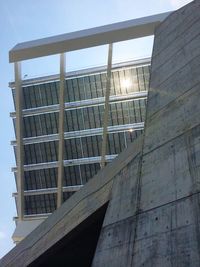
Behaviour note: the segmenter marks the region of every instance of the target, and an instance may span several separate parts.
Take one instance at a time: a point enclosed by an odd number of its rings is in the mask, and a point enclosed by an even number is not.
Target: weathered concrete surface
[[[152,62],[152,67],[145,128],[143,151],[138,155],[138,159],[132,161],[118,174],[113,183],[112,196],[108,206],[93,262],[93,267],[108,266],[118,267],[127,266],[158,266],[195,267],[200,266],[200,1],[195,1],[170,15],[156,30]]]
[[[19,221],[17,222],[17,226],[13,235],[13,240],[16,244],[20,242],[30,233],[44,221],[44,219],[39,219],[35,220],[29,220]]]
[[[65,236],[66,236],[75,228],[83,222],[106,203],[110,200],[113,181],[116,175],[133,159],[137,156],[138,151],[141,151],[142,138],[139,138],[135,144],[131,144],[128,149],[120,154],[116,159],[102,170],[81,189],[76,193],[58,209],[42,223],[29,235],[23,240],[0,261],[0,266],[18,266],[20,267],[27,266],[32,263],[47,251]]]
[[[170,15],[156,30],[152,62],[152,68],[144,138],[137,140],[112,163],[108,166],[66,202],[60,208],[25,239],[1,261],[1,266],[26,266],[31,263],[36,259],[59,241],[63,236],[68,236],[73,229],[106,203],[108,204],[92,265],[94,267],[119,267],[130,266],[139,267],[143,266],[164,267],[200,267],[200,261],[200,37],[200,1],[197,0]]]

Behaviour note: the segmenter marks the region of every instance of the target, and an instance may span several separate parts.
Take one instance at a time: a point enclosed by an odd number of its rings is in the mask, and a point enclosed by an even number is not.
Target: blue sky
[[[11,167],[16,165],[10,141],[15,139],[13,129],[12,122],[9,116],[9,112],[13,111],[11,91],[8,87],[8,83],[13,80],[13,65],[8,63],[8,52],[12,47],[18,43],[31,40],[74,31],[103,25],[169,11],[176,9],[192,1],[189,0],[100,0],[75,0],[71,1],[67,0],[2,0],[0,3],[1,16],[0,17],[0,30],[1,34],[0,51],[0,68],[1,72],[0,85],[0,171],[0,179],[1,183],[0,192],[0,258],[12,248],[13,244],[11,237],[14,230],[15,225],[12,219],[16,214],[14,200],[11,194],[16,191],[13,174],[11,172]],[[89,49],[82,51],[69,53],[67,56],[67,70],[76,69],[96,65],[104,64],[106,61],[106,54],[107,48],[105,47]],[[134,58],[149,56],[151,52],[152,42],[152,38],[144,38],[146,39],[133,42],[126,42],[118,44],[114,46],[114,61],[124,60]],[[23,75],[32,76],[58,72],[58,56],[37,60],[24,62],[23,66]]]

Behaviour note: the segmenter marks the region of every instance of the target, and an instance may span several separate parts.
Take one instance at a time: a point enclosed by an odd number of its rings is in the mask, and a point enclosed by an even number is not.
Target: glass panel
[[[145,89],[144,77],[143,72],[143,68],[141,67],[139,68],[137,68],[138,78],[139,85],[139,89],[140,91],[144,91]]]
[[[113,73],[112,71],[113,81],[113,89],[111,91],[113,95],[120,95],[121,93],[121,89],[119,77],[119,71],[114,71]]]
[[[59,102],[58,94],[59,90],[59,82],[52,82],[54,83],[50,83],[50,87],[52,100],[52,104],[58,104]]]
[[[66,81],[67,85],[66,89],[68,93],[68,98],[69,96],[68,102],[72,102],[75,101],[74,90],[73,89],[72,80],[70,79]]]
[[[80,78],[77,78],[78,87],[80,98],[80,100],[82,100],[86,99],[85,92],[84,80],[83,77],[78,77]]]
[[[63,192],[63,201],[65,201],[71,197],[75,192]]]
[[[101,78],[101,82],[103,91],[102,94],[103,92],[103,96],[105,96],[106,84],[106,73],[102,73],[100,74]]]
[[[133,88],[133,92],[135,92],[139,91],[138,81],[138,77],[136,68],[132,68],[130,71],[131,73]]]
[[[91,91],[90,84],[89,76],[85,76],[84,79],[85,91],[86,95],[86,99],[91,99],[92,97]]]
[[[12,90],[12,94],[14,106],[15,111],[16,109],[16,92],[14,88],[10,89]],[[24,97],[23,98],[23,103],[22,107],[25,108]],[[23,92],[23,87],[22,90]]]
[[[91,93],[91,97],[93,98],[97,98],[98,97],[97,92],[95,80],[95,76],[94,75],[90,75],[92,76],[89,76],[90,87]]]
[[[25,196],[25,215],[34,214],[42,214],[49,213],[53,212],[56,208],[56,194],[46,194],[42,195],[39,195]]]
[[[95,84],[97,93],[97,97],[103,97],[103,86],[101,82],[101,75],[100,74],[96,74],[95,77]]]
[[[81,183],[79,167],[78,165],[74,166],[68,166],[64,168],[64,184],[62,185],[66,186],[81,185]]]
[[[23,90],[24,104],[23,108],[29,109],[30,108],[34,108],[36,107],[50,105],[59,103],[58,102],[58,96],[57,92],[59,87],[59,82],[49,82],[51,83],[47,83],[29,86],[23,87]]]
[[[80,165],[82,180],[83,180],[83,184],[84,184],[96,174],[100,168],[100,164],[98,163],[93,163],[95,164],[90,164]]]
[[[80,96],[78,85],[77,79],[75,78],[73,79],[72,80],[73,91],[74,93],[75,101],[80,101],[81,97]]]
[[[81,138],[83,151],[83,156],[86,157],[95,157],[100,155],[101,147],[101,143],[102,137],[100,136],[91,136],[87,137],[83,137]]]
[[[40,163],[44,162],[48,162],[57,161],[57,157],[58,151],[57,153],[58,147],[58,141],[52,141],[50,142],[40,143],[25,145],[24,148],[25,158],[24,156],[24,161],[26,165],[29,164]]]

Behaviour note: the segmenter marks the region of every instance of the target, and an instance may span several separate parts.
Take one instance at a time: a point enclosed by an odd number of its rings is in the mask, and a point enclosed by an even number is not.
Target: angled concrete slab
[[[120,154],[115,160],[103,169],[81,189],[76,193],[58,209],[41,224],[2,259],[1,264],[3,266],[26,266],[32,263],[45,253],[65,236],[66,236],[75,228],[85,221],[89,217],[103,206],[110,201],[113,182],[117,174],[135,158],[141,150],[142,138],[139,138],[135,144],[131,144],[131,146]]]

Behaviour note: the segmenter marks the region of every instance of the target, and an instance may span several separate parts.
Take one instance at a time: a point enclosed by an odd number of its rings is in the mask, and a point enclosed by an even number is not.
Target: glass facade
[[[58,154],[58,115],[59,108],[58,104],[59,86],[59,81],[47,81],[41,83],[33,82],[30,84],[23,83],[23,121],[24,155],[25,173],[24,177],[25,197],[25,215],[35,215],[51,213],[56,209],[57,166]],[[65,133],[64,150],[64,166],[63,197],[65,201],[68,198],[79,188],[83,185],[97,173],[100,168],[100,160],[101,152],[105,89],[106,85],[106,69],[101,71],[97,71],[93,70],[85,75],[80,72],[72,77],[66,77],[65,98],[65,112],[64,129]],[[134,62],[127,64],[126,63],[114,66],[111,79],[111,100],[110,104],[107,142],[107,150],[106,154],[111,157],[108,161],[117,156],[123,150],[139,135],[142,133],[146,109],[146,97],[144,93],[148,91],[149,83],[149,72],[150,64],[148,60],[141,64]],[[15,89],[13,88],[13,97],[15,102]],[[14,126],[15,124],[15,118],[13,117]]]

